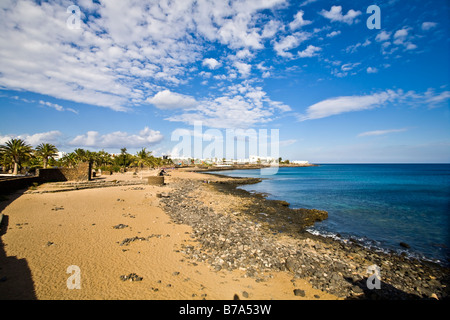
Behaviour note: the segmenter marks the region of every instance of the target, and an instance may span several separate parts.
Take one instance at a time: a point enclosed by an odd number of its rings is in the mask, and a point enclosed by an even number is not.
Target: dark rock
[[[236,293],[233,297],[233,300],[240,300],[238,295]]]
[[[352,286],[352,291],[355,293],[360,294],[364,292],[362,288],[356,285]]]
[[[296,261],[292,258],[288,258],[286,261],[285,265],[286,269],[292,272],[295,272],[297,268],[296,267]]]
[[[298,296],[305,297],[305,291],[303,290],[298,289],[294,289],[294,291],[293,291],[295,296]]]
[[[409,247],[410,249],[410,245],[404,242],[400,242],[399,244],[400,246],[408,249]]]
[[[128,227],[128,225],[120,224],[112,227],[115,229],[122,229]]]
[[[242,294],[244,298],[248,298],[249,296],[247,292],[245,291],[243,291]]]
[[[132,282],[137,281],[142,281],[143,279],[144,278],[139,276],[135,273],[131,273],[127,275],[121,275],[120,278],[122,281],[126,281],[128,280]]]
[[[290,203],[282,200],[273,200],[273,202],[279,204],[280,206],[289,207]]]
[[[138,241],[148,241],[148,238],[138,237],[137,236],[132,238],[127,238],[122,241],[119,245],[121,246],[125,245],[128,246],[131,242]]]

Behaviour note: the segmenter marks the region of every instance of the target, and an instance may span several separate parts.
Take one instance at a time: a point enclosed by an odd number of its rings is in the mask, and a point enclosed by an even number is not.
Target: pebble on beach
[[[127,281],[136,282],[144,280],[142,279],[144,278],[139,276],[135,273],[131,273],[127,275],[121,275],[120,278],[123,281]]]

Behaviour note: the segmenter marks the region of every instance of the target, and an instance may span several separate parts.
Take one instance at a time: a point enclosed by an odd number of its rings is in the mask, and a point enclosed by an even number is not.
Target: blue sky
[[[18,136],[34,146],[42,142],[54,143],[60,150],[69,152],[78,147],[115,152],[125,146],[132,153],[144,146],[158,155],[170,153],[177,142],[171,141],[171,134],[177,130],[192,130],[194,121],[201,121],[205,130],[215,128],[223,131],[230,128],[257,129],[280,129],[280,155],[285,159],[315,162],[450,162],[449,65],[449,3],[445,0],[422,1],[408,0],[374,1],[267,0],[249,1],[90,1],[18,1],[2,0],[0,7],[0,143]],[[380,7],[381,29],[369,29],[365,23],[372,14],[366,12],[370,4]],[[80,9],[80,22],[78,30],[67,25],[77,19],[67,8],[75,3]]]

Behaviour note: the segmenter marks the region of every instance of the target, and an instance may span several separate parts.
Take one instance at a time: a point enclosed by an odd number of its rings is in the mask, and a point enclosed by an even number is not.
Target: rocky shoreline
[[[316,288],[346,299],[449,299],[449,269],[440,265],[395,254],[373,251],[350,241],[344,242],[313,235],[305,231],[307,227],[327,217],[327,213],[319,210],[291,209],[288,203],[283,201],[268,200],[261,194],[252,194],[236,187],[243,184],[258,183],[260,179],[248,178],[239,178],[215,179],[212,174],[210,179],[200,181],[192,179],[174,179],[170,184],[172,191],[165,197],[161,198],[164,210],[170,215],[174,222],[191,226],[193,230],[191,236],[199,245],[186,245],[180,250],[193,262],[207,262],[216,270],[244,270],[247,277],[252,277],[258,282],[267,280],[273,271],[287,271],[291,273],[293,282],[298,278],[306,279]],[[380,269],[380,289],[369,289],[367,283],[368,278],[373,279],[373,273],[368,271],[369,266],[375,265]]]

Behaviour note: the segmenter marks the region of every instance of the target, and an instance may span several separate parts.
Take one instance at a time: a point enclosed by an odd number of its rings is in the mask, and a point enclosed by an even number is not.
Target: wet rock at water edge
[[[404,248],[409,249],[410,247],[410,245],[404,242],[400,242],[399,245]]]

